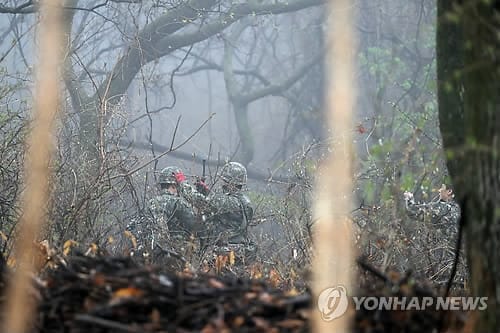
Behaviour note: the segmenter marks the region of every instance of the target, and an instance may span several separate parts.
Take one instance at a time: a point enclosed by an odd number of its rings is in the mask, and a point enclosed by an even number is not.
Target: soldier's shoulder
[[[215,207],[231,207],[235,205],[239,202],[238,198],[230,194],[223,193],[219,192],[213,192],[209,195],[208,199],[211,205]]]
[[[240,200],[245,203],[251,204],[251,200],[250,200],[249,196],[244,193],[240,193]]]
[[[171,192],[163,192],[157,196],[158,200],[174,200],[179,197],[175,195],[170,193]]]
[[[177,198],[177,197],[169,193],[163,193],[158,195],[151,199],[149,203],[150,207],[154,207],[158,208],[166,204],[176,202]]]
[[[252,205],[252,203],[250,199],[245,193],[239,192],[240,193],[236,193],[235,196],[242,205],[246,207],[251,207]]]
[[[180,196],[176,197],[175,198],[175,203],[181,207],[181,208],[186,209],[192,209],[192,206],[189,201],[182,197],[178,197]],[[172,202],[174,202],[173,200]]]

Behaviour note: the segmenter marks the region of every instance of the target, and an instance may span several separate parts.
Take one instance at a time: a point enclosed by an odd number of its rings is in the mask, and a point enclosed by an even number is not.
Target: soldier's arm
[[[413,194],[413,193],[406,191],[404,193],[404,198],[406,211],[408,216],[415,219],[418,219],[423,216],[423,211],[421,205],[416,204]]]
[[[253,218],[254,210],[254,209],[252,204],[249,198],[245,195],[243,195],[241,200],[246,217],[249,223]]]
[[[433,201],[426,203],[421,203],[417,204],[413,198],[413,194],[409,192],[404,192],[407,215],[414,219],[423,220],[430,219],[434,223],[443,223],[447,224],[452,223],[456,223],[460,217],[460,206],[453,200],[451,198],[446,201],[441,199],[437,201]]]
[[[206,196],[196,190],[194,186],[185,182],[181,182],[179,186],[181,196],[187,200],[191,204],[195,207],[206,212],[214,209],[213,203],[212,196]]]
[[[453,199],[447,202],[443,201],[439,201],[435,203],[432,208],[432,216],[433,222],[438,223],[451,224],[455,224],[459,221],[461,213],[459,205]]]
[[[195,224],[195,215],[192,208],[189,205],[189,203],[181,198],[179,198],[176,204],[175,215],[179,222],[180,221],[184,228],[189,229],[187,230],[192,230]]]
[[[150,198],[148,205],[149,213],[155,218],[156,218],[162,214],[163,207],[161,207],[161,203],[159,199],[157,198],[152,198],[151,200]]]

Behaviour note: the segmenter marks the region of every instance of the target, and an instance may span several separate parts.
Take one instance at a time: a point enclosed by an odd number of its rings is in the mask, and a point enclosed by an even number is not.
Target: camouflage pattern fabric
[[[173,166],[169,166],[161,170],[158,181],[158,184],[163,184],[167,185],[169,184],[176,185],[176,181],[175,174],[181,172],[181,170],[177,167]]]
[[[441,195],[437,198],[429,202],[420,203],[415,201],[411,192],[405,192],[404,197],[408,216],[414,220],[432,224],[432,234],[429,235],[430,239],[435,239],[446,240],[446,244],[451,248],[455,247],[456,238],[458,234],[458,229],[461,212],[460,207],[457,202],[453,200],[453,195],[445,196]],[[446,190],[451,194],[451,190]]]
[[[222,168],[220,177],[225,183],[230,184],[234,186],[242,186],[246,185],[247,181],[247,172],[245,167],[241,163],[235,162],[227,162]]]
[[[195,246],[188,237],[185,237],[184,234],[178,234],[174,236],[169,235],[169,231],[164,223],[158,223],[158,221],[149,214],[145,214],[142,216],[134,219],[127,225],[126,230],[130,232],[129,238],[134,238],[136,244],[134,248],[129,248],[129,255],[146,264],[152,263],[165,265],[175,269],[182,269],[187,261],[183,256],[185,252],[193,251],[188,245]]]
[[[454,200],[452,191],[447,189],[444,185],[439,191],[439,196],[428,202],[416,202],[411,192],[404,192],[404,197],[407,215],[411,218],[412,222],[417,221],[422,222],[413,229],[412,242],[420,244],[418,250],[415,244],[410,246],[408,251],[416,256],[426,251],[430,264],[425,266],[424,273],[432,278],[433,282],[444,284],[448,283],[449,275],[451,271],[452,264],[455,260],[459,223],[461,212],[459,204]],[[466,281],[466,265],[462,248],[455,282],[462,281]]]
[[[204,224],[198,234],[203,241],[208,244],[239,244],[247,242],[247,227],[253,216],[253,209],[250,201],[248,197],[240,191],[233,193],[228,193],[212,192],[207,196],[202,195],[190,184],[182,183],[180,187],[182,196],[195,206],[199,212],[205,216]]]
[[[170,193],[164,189],[160,195],[150,200],[149,207],[155,223],[162,233],[168,235],[169,237],[182,238],[189,236],[193,231],[195,220],[195,216],[193,210],[187,201],[181,197]]]
[[[193,230],[195,222],[195,216],[191,207],[187,201],[180,197],[172,194],[165,190],[161,194],[150,200],[149,205],[149,211],[138,218],[135,218],[127,225],[126,230],[132,234],[136,241],[136,248],[132,251],[131,255],[145,259],[152,258],[153,254],[158,252],[158,248],[162,249],[170,249],[171,240],[184,241],[188,240]]]
[[[126,226],[126,230],[131,234],[130,237],[133,237],[135,242],[135,248],[131,249],[130,254],[131,256],[138,257],[142,259],[146,259],[150,257],[156,241],[160,233],[154,228],[155,223],[150,215],[145,214],[141,216],[133,218],[130,223]]]
[[[429,202],[423,203],[416,203],[412,194],[408,192],[405,192],[405,200],[407,213],[411,218],[427,222],[431,222],[437,226],[442,226],[447,227],[457,225],[461,215],[461,211],[459,206],[453,199],[443,200],[439,198]]]

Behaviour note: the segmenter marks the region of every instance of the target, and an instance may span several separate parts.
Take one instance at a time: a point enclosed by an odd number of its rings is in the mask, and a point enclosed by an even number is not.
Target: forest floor
[[[35,296],[39,301],[38,316],[34,332],[54,333],[79,332],[99,333],[117,332],[309,332],[313,311],[319,311],[306,284],[302,290],[284,288],[262,279],[239,278],[227,271],[218,275],[200,274],[196,275],[187,271],[176,273],[167,272],[156,266],[139,264],[130,259],[104,256],[96,257],[78,255],[65,258],[65,264],[47,269],[33,280],[36,286]],[[353,320],[353,332],[365,333],[390,332],[468,332],[472,314],[460,311],[437,311],[431,307],[424,309],[389,311],[354,310],[354,304],[351,300],[347,313]],[[431,286],[418,283],[412,279],[411,274],[383,273],[366,263],[359,261],[359,295],[381,297],[437,297],[438,291]],[[9,274],[7,268],[3,274],[4,278]]]

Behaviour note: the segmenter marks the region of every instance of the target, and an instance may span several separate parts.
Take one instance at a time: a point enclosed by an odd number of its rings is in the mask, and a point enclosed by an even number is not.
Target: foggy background
[[[73,235],[72,226],[83,225],[90,230],[76,233],[88,237],[100,237],[124,224],[146,206],[147,199],[155,195],[155,172],[168,165],[179,165],[192,181],[202,173],[201,159],[210,159],[208,174],[214,177],[218,166],[228,159],[243,162],[249,169],[248,193],[256,207],[256,223],[261,226],[253,231],[274,244],[277,238],[289,245],[308,235],[302,228],[312,224],[309,209],[314,173],[327,148],[328,136],[324,129],[323,100],[327,20],[325,2],[317,0],[227,2],[210,0],[172,1],[88,1],[66,0],[65,5],[66,39],[66,61],[64,70],[64,103],[57,141],[57,155],[54,167],[59,182],[55,185],[54,222],[58,243]],[[378,1],[359,0],[352,2],[357,14],[358,53],[353,55],[358,63],[356,120],[352,127],[357,147],[354,174],[357,205],[371,209],[385,207],[391,219],[396,219],[395,211],[403,208],[402,192],[411,191],[419,199],[431,199],[446,177],[437,120],[435,57],[435,2],[430,0]],[[29,118],[35,64],[37,7],[35,2],[5,1],[0,8],[0,76],[2,88],[0,110],[4,117]],[[183,143],[182,147],[159,158],[164,151]],[[13,155],[11,163],[19,163],[19,157]],[[105,227],[96,232],[95,223]],[[217,178],[209,177],[211,185]]]
[[[236,90],[240,93],[260,91],[267,87],[262,81],[278,85],[292,76],[310,61],[314,62],[289,86],[273,95],[268,95],[249,103],[248,120],[254,142],[254,153],[248,165],[259,170],[271,169],[312,141],[324,138],[322,123],[323,56],[325,48],[322,35],[325,28],[325,9],[315,1],[303,1],[305,9],[279,14],[246,16],[209,38],[182,48],[142,66],[123,96],[116,122],[125,121],[127,140],[143,143],[153,142],[169,146],[177,120],[181,115],[176,142],[189,137],[212,112],[216,114],[181,151],[206,156],[211,146],[212,156],[235,157],[241,149],[240,138],[235,123],[233,106],[228,97],[223,72],[225,51],[224,40],[229,40],[233,50],[232,70],[247,72],[242,75],[235,74]],[[394,121],[395,116],[406,117],[409,125],[420,128],[426,125],[422,120],[421,108],[434,107],[434,30],[435,10],[433,1],[355,1],[358,14],[357,32],[359,36],[359,83],[358,124],[369,132],[375,130],[369,141],[376,142],[389,131],[397,132],[397,128],[387,129]],[[151,1],[109,2],[106,6],[98,1],[68,1],[66,7],[76,8],[71,31],[72,45],[71,64],[76,80],[91,96],[113,68],[119,58],[130,51],[139,31],[168,11],[179,6],[183,2]],[[3,81],[21,86],[8,104],[12,109],[27,99],[32,80],[34,36],[37,14],[2,15],[2,69],[7,74]],[[200,22],[195,21],[181,30],[189,32],[200,28]],[[221,1],[213,11],[228,12],[228,5]],[[178,162],[166,157],[160,160],[160,166]],[[430,112],[424,121],[435,122],[435,113]],[[5,6],[17,7],[19,1],[7,1]],[[67,113],[71,115],[71,104],[68,98]],[[216,19],[216,13],[204,20]]]

